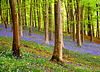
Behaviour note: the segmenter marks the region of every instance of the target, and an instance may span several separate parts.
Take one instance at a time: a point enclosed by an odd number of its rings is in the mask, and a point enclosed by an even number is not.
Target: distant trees
[[[20,49],[19,51],[20,45],[19,40],[19,36],[23,36],[22,30],[22,26],[25,31],[25,26],[29,27],[29,35],[33,34],[32,33],[32,27],[34,27],[38,29],[38,31],[42,31],[40,30],[44,29],[45,35],[45,42],[46,44],[49,43],[49,40],[53,41],[53,33],[55,32],[55,42],[54,50],[53,55],[51,59],[52,60],[54,60],[55,56],[59,58],[59,60],[62,60],[62,47],[64,47],[63,38],[63,32],[68,34],[72,39],[73,37],[73,41],[77,41],[77,45],[80,46],[81,46],[81,39],[83,44],[86,36],[90,37],[90,41],[93,42],[93,37],[95,37],[100,38],[100,34],[99,17],[100,17],[99,12],[99,4],[100,2],[97,0],[62,0],[15,0],[9,0],[11,8],[9,8],[9,4],[7,0],[5,1],[0,0],[0,12],[1,18],[4,22],[6,29],[8,23],[12,24],[13,23],[12,27],[13,31],[13,46],[14,56],[18,55],[19,57],[20,55]],[[3,4],[4,1],[6,5],[8,6],[3,9],[2,7],[6,6],[1,4]],[[17,5],[16,7],[15,6],[15,2],[17,1]],[[15,13],[18,13],[18,21],[17,20],[17,14]],[[18,9],[18,11],[16,11],[16,8],[17,6]],[[53,32],[53,28],[55,28],[55,31],[54,31]],[[62,4],[61,6],[61,1],[63,1]],[[62,17],[61,14],[61,10],[62,12]],[[52,24],[55,23],[55,26]],[[19,26],[18,23],[18,22],[19,22]],[[63,31],[65,31],[66,29],[66,32]],[[62,24],[63,21],[63,25]],[[62,29],[63,26],[63,30]],[[76,40],[75,38],[76,36]],[[28,2],[30,3],[27,3]],[[52,5],[53,4],[55,5]],[[57,61],[57,58],[56,59]]]
[[[12,16],[13,26],[13,42],[12,49],[14,57],[20,57],[21,55],[20,45],[19,34],[19,30],[18,25],[17,16],[16,9],[15,0],[9,0],[10,5],[11,9]]]

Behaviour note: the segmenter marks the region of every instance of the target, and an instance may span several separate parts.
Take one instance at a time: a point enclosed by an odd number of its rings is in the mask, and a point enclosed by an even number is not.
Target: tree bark
[[[7,16],[6,17],[7,25],[8,23],[8,9],[6,11],[7,11],[6,14]],[[8,0],[6,0],[6,1],[7,9],[8,7]]]
[[[70,34],[69,23],[69,2],[67,2],[67,7],[65,3],[65,5],[67,18],[67,28],[68,34]]]
[[[39,5],[40,0],[36,0],[37,4],[37,11],[38,23],[38,31],[42,30],[41,29],[40,17],[40,3]]]
[[[12,49],[14,57],[20,57],[21,56],[20,47],[19,33],[18,23],[17,19],[17,15],[16,10],[15,0],[9,0],[10,5],[11,9],[12,16],[13,26],[13,44]]]
[[[44,16],[45,14],[44,19],[45,31],[45,42],[46,44],[49,43],[48,36],[48,19],[47,15],[48,11],[47,12],[48,9],[47,0],[45,0],[45,9]]]
[[[29,35],[33,34],[32,33],[32,5],[31,3],[30,5],[30,24],[29,31]],[[32,4],[32,0],[31,1]]]
[[[22,27],[22,16],[21,11],[20,0],[17,0],[18,6],[18,10],[19,22],[19,36],[22,36],[23,38]]]
[[[25,14],[24,12],[25,20],[25,25],[27,26],[26,14],[25,2],[27,0],[24,0],[24,10]]]
[[[82,37],[81,35],[82,39],[82,43],[84,43],[84,29],[83,18],[83,10],[84,6],[82,6],[81,9],[81,21],[82,33]]]
[[[91,9],[92,8],[88,7],[88,24],[89,22],[88,26],[90,30],[89,30],[88,34],[90,37],[90,41],[93,42],[93,37],[91,24]]]
[[[72,7],[70,7],[71,9],[71,14],[70,12],[71,16],[71,23],[73,26],[73,40],[75,43],[75,26],[74,19],[73,8],[72,4],[70,6]],[[72,0],[70,0],[70,3],[73,3],[72,2]]]
[[[78,46],[81,46],[81,42],[80,31],[80,12],[79,8],[80,10],[79,5],[79,0],[76,0],[77,4],[77,30],[78,28],[77,33],[77,42]]]
[[[99,16],[98,9],[97,10],[97,37],[100,38],[99,32],[100,34],[99,29]],[[96,6],[98,8],[98,5],[97,3]]]
[[[34,16],[35,24],[35,28],[37,28],[36,17],[36,6],[35,2],[36,4],[35,0],[34,1]]]
[[[49,6],[49,40],[53,41],[53,26],[52,17],[53,19],[52,14],[52,5],[50,1]]]
[[[55,15],[55,43],[54,48],[53,55],[51,59],[51,60],[58,61],[62,61],[63,60],[62,57],[62,29],[61,16],[61,0],[56,1],[56,0],[55,1],[54,7]]]
[[[91,29],[90,31],[91,27],[91,25],[89,22],[88,27],[89,31],[88,32],[88,36],[91,36]],[[91,11],[89,6],[88,9],[88,21],[90,22],[90,11]]]

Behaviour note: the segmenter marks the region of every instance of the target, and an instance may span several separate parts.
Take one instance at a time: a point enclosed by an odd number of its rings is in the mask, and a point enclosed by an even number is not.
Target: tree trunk
[[[52,17],[53,19],[52,14],[52,5],[53,4],[49,3],[49,40],[53,41],[53,26]]]
[[[62,57],[62,25],[61,20],[62,22],[61,17],[61,0],[55,1],[57,0],[55,0],[54,9],[55,7],[54,11],[55,9],[55,43],[54,48],[53,55],[51,59],[53,62],[53,60],[56,61],[62,61],[63,60]]]
[[[1,5],[1,3],[2,5],[1,0],[0,1],[0,11],[1,19],[3,20],[5,24],[5,28],[7,29],[7,21],[3,18],[2,14]]]
[[[27,26],[26,14],[26,10],[25,5],[26,0],[24,0],[24,10],[25,14],[24,12],[25,20],[25,25]]]
[[[35,0],[34,1],[34,16],[35,24],[35,28],[37,28],[36,19],[36,6],[35,2],[36,4]]]
[[[48,11],[47,12],[48,9],[47,0],[45,0],[45,9],[44,16],[45,14],[44,19],[45,31],[45,42],[46,44],[49,43],[48,38],[48,21],[47,23],[48,19],[47,15]]]
[[[90,31],[91,27],[91,25],[89,22],[88,26],[89,32],[88,31],[88,36],[91,36],[91,29]],[[89,6],[88,9],[88,21],[90,22],[90,11],[91,11]]]
[[[6,11],[7,11],[6,14],[7,16],[6,17],[7,25],[8,23],[8,9]],[[7,9],[8,7],[8,0],[6,0],[6,1]]]
[[[93,37],[95,37],[94,30],[94,25],[92,23],[92,25]]]
[[[70,10],[71,12],[70,11],[71,17],[71,26],[73,23],[73,41],[75,41],[75,26],[74,19],[73,8],[72,4],[69,6],[72,6],[70,8],[72,9]],[[72,0],[70,0],[70,4],[71,2],[72,3]]]
[[[88,24],[89,22],[88,26],[90,30],[89,30],[88,34],[90,37],[90,41],[93,42],[93,37],[91,24],[91,10],[89,6],[88,8]]]
[[[97,37],[100,38],[99,33],[100,33],[99,30],[99,17],[98,8],[97,10]],[[98,4],[96,4],[96,7],[98,7]]]
[[[66,15],[67,13],[67,24],[68,34],[70,34],[69,23],[69,2],[67,2],[67,6],[65,5],[67,11]]]
[[[42,30],[41,29],[40,17],[40,3],[39,5],[40,0],[36,0],[37,4],[37,11],[38,23],[38,31]]]
[[[77,12],[77,8],[74,3],[75,10],[76,20],[77,23],[77,15],[78,17]],[[76,22],[76,38],[77,40],[78,30],[78,26]],[[75,3],[75,0],[74,1]]]
[[[72,26],[71,19],[72,21],[71,9],[71,2],[69,5],[69,11],[70,9],[69,13],[70,12],[69,14],[70,18],[69,16],[70,20],[69,18],[70,24],[70,38],[72,38]],[[73,0],[68,0],[70,2]]]
[[[80,31],[80,12],[79,8],[80,10],[79,5],[79,0],[76,0],[77,4],[77,30],[78,28],[77,33],[77,40],[78,46],[81,46],[81,42]]]
[[[20,57],[21,56],[20,47],[19,33],[18,23],[17,19],[17,15],[16,10],[15,0],[9,0],[10,5],[11,9],[12,16],[13,26],[13,44],[12,49],[14,57],[17,56],[15,57]]]
[[[22,36],[23,38],[22,29],[22,16],[21,11],[20,0],[17,0],[18,6],[18,10],[19,22],[19,36]]]
[[[81,10],[81,21],[82,33],[82,43],[84,43],[84,29],[83,18],[83,9],[84,7],[82,5]]]
[[[29,35],[33,34],[32,33],[32,5],[31,3],[30,5],[30,24],[29,31]],[[31,1],[32,4],[32,0]]]

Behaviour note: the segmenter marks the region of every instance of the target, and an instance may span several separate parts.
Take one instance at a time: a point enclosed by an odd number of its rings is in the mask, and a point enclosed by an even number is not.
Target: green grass
[[[17,72],[17,71],[22,72],[20,71],[27,72],[27,71],[42,72],[47,71],[56,72],[54,71],[59,72],[73,71],[80,72],[91,72],[96,71],[96,72],[100,70],[96,68],[90,68],[91,66],[95,65],[93,66],[97,66],[100,67],[100,59],[98,59],[100,56],[94,56],[97,58],[92,58],[95,57],[89,54],[88,53],[88,57],[87,54],[84,54],[84,55],[77,52],[67,50],[63,49],[63,53],[65,58],[69,57],[68,56],[68,55],[72,57],[75,56],[75,58],[71,58],[70,61],[73,62],[75,61],[76,62],[80,64],[83,64],[83,66],[72,65],[75,63],[69,64],[68,63],[60,64],[55,62],[51,62],[49,61],[51,57],[52,56],[45,58],[47,57],[43,57],[40,55],[43,55],[34,50],[34,48],[37,48],[38,50],[45,51],[44,50],[50,53],[51,55],[53,51],[52,52],[53,46],[50,46],[50,48],[47,48],[47,47],[40,44],[35,43],[31,41],[27,41],[21,40],[20,42],[22,46],[21,49],[22,54],[22,58],[20,59],[16,59],[14,58],[11,50],[12,48],[12,38],[10,37],[5,37],[1,36],[0,39],[0,44],[1,42],[0,49],[0,72],[9,71],[14,72],[12,71]],[[90,65],[91,65],[90,67],[87,66],[88,68],[85,67],[85,64]],[[88,60],[88,62],[84,62],[84,60]],[[44,56],[46,56],[46,53],[44,52]],[[32,51],[33,53],[28,52],[28,51]],[[24,45],[26,46],[23,46]],[[26,49],[28,50],[25,50]]]

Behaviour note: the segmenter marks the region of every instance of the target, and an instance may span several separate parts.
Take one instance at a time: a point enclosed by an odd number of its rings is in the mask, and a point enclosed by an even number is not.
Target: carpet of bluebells
[[[16,72],[28,72],[26,71],[35,72],[65,72],[69,71],[74,72],[72,71],[81,72],[89,72],[93,71],[93,72],[97,71],[99,72],[100,70],[100,45],[96,43],[88,42],[90,41],[85,41],[85,43],[81,46],[77,46],[77,43],[72,41],[72,38],[68,37],[69,36],[64,36],[64,44],[65,48],[63,54],[64,63],[63,64],[49,61],[52,56],[52,54],[54,47],[54,39],[53,41],[49,41],[49,44],[45,44],[45,40],[44,42],[45,37],[43,36],[45,36],[43,31],[39,32],[38,31],[36,28],[33,28],[33,31],[31,36],[29,36],[28,27],[24,28],[27,30],[23,31],[23,37],[20,37],[21,49],[22,55],[22,59],[15,59],[12,55],[11,48],[12,50],[12,42],[13,32],[11,32],[11,24],[10,26],[9,24],[7,29],[5,29],[3,24],[0,24],[0,72],[9,72],[7,71]]]
[[[65,48],[72,51],[72,50],[77,52],[85,54],[88,53],[94,55],[96,55],[100,56],[100,44],[95,43],[87,41],[86,40],[84,44],[81,45],[83,46],[77,46],[77,42],[73,42],[71,38],[67,36],[64,36],[64,44]],[[23,31],[23,37],[20,37],[20,40],[33,41],[39,44],[42,44],[48,47],[50,46],[54,46],[54,41],[50,41],[49,44],[46,45],[44,39],[45,41],[45,35],[43,34],[39,34],[41,35],[34,33],[34,30],[31,36],[29,36],[29,32],[27,31]],[[11,27],[10,29],[11,26],[9,24],[9,28],[5,29],[3,25],[1,25],[0,28],[0,36],[11,36],[12,38],[13,34],[11,31]]]

